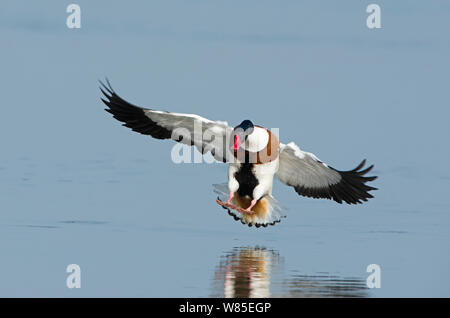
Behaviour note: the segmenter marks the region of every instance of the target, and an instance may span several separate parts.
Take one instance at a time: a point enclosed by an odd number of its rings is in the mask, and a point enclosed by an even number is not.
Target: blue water
[[[78,1],[82,11],[82,29],[66,28],[66,4],[56,1],[3,1],[0,7],[0,78],[1,96],[0,143],[0,296],[81,297],[206,297],[210,296],[377,297],[450,296],[450,195],[450,167],[448,90],[450,69],[450,4],[446,1],[377,1],[382,10],[382,29],[370,30],[365,26],[365,5],[358,1],[335,2],[287,1],[281,4],[268,1],[186,2],[139,1],[119,4],[105,1]],[[103,110],[97,80],[107,76],[120,95],[133,103],[162,110],[193,113],[215,120],[226,120],[233,126],[248,118],[268,128],[280,128],[281,142],[293,141],[339,170],[352,169],[364,158],[375,165],[375,199],[360,206],[339,205],[333,202],[300,197],[290,188],[275,181],[274,195],[287,209],[287,218],[271,228],[249,228],[233,220],[215,201],[212,184],[227,181],[225,164],[173,164],[169,157],[173,143],[139,135],[123,127]],[[81,269],[81,289],[66,288],[66,266],[77,263]],[[381,266],[381,289],[369,289],[366,285],[368,264]]]

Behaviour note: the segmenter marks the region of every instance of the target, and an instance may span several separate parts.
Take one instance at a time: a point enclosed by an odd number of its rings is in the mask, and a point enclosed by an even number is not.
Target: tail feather
[[[254,225],[257,227],[261,226],[266,227],[269,225],[274,225],[282,220],[282,218],[286,217],[276,199],[269,195],[262,197],[252,209],[255,213],[253,214],[244,214],[230,208],[224,207],[228,212],[236,221],[240,220],[242,224],[246,224],[250,227]],[[222,184],[214,184],[214,192],[218,195],[218,199],[223,202],[227,202],[228,192],[228,188],[226,183]],[[245,209],[250,205],[251,199],[247,197],[241,197],[236,194],[233,200],[233,204],[241,208]]]

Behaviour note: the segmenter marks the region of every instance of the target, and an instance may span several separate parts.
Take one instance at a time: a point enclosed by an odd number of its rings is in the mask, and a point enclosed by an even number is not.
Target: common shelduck
[[[100,81],[100,89],[106,98],[101,100],[108,106],[106,110],[126,126],[139,133],[159,139],[171,139],[184,144],[194,146],[203,154],[210,152],[215,159],[220,162],[229,163],[228,172],[228,183],[215,185],[215,191],[219,196],[216,201],[229,212],[234,218],[249,226],[255,225],[256,227],[272,225],[278,222],[285,216],[276,200],[272,197],[272,188],[274,175],[284,183],[294,188],[299,195],[315,198],[332,199],[338,203],[357,204],[374,197],[368,192],[377,189],[365,184],[369,181],[375,180],[377,176],[364,176],[374,167],[372,165],[364,169],[365,159],[355,169],[347,171],[339,171],[321,161],[314,154],[301,150],[295,143],[281,144],[274,133],[264,127],[255,125],[248,119],[233,128],[223,121],[212,121],[197,115],[167,112],[138,107],[122,99],[112,88],[108,80],[106,85]]]

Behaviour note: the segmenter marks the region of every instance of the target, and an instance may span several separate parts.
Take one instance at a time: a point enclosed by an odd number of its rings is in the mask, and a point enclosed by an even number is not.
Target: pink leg
[[[250,206],[246,209],[244,210],[247,212],[251,212],[251,210],[257,202],[256,198],[255,200],[254,198],[251,202]]]
[[[231,204],[231,200],[232,200],[234,196],[234,192],[230,192],[228,199],[227,204]]]

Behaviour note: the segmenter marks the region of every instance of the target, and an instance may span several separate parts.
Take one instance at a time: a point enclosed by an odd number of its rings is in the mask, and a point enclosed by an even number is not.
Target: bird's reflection
[[[270,297],[270,278],[273,267],[278,265],[280,261],[278,254],[274,251],[259,247],[242,247],[236,248],[222,256],[215,272],[215,278],[214,297],[240,298],[259,297]]]
[[[305,275],[297,272],[287,275],[283,270],[284,260],[277,251],[267,249],[263,247],[237,247],[221,256],[219,264],[215,270],[212,297],[240,298],[267,297],[369,297],[365,279],[339,276],[326,273],[315,273],[311,275]]]

